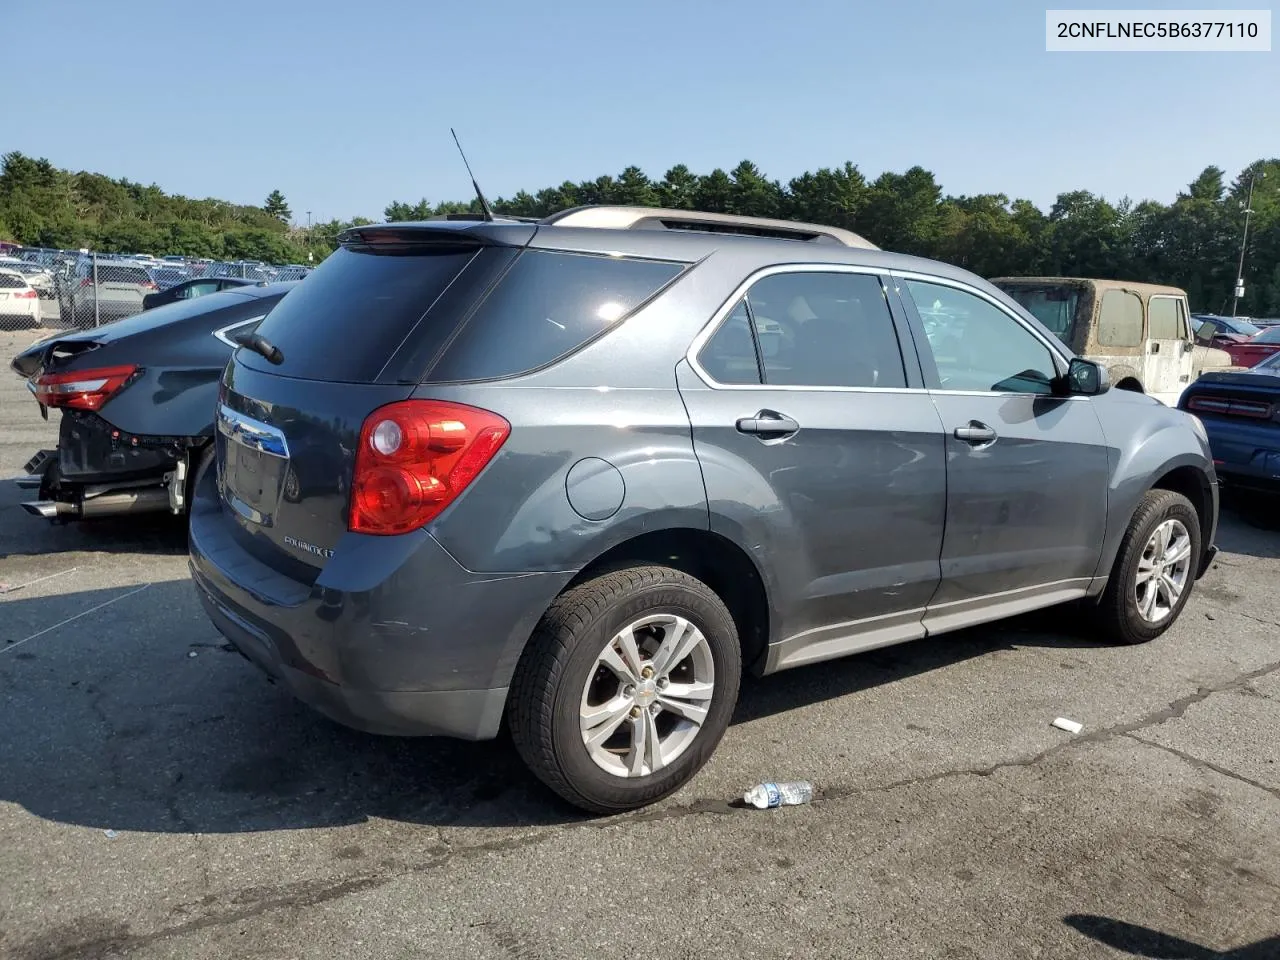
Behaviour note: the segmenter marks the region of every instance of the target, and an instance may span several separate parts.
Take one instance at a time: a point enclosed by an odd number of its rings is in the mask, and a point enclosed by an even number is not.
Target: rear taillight
[[[1266,402],[1232,398],[1216,398],[1204,396],[1196,396],[1188,400],[1187,409],[1191,411],[1256,419],[1269,419],[1273,412],[1272,405]]]
[[[149,281],[141,285],[146,289],[153,290],[158,290],[159,288],[156,282],[152,281]]]
[[[363,424],[353,475],[349,528],[354,532],[382,535],[401,534],[424,526],[446,509],[491,460],[511,433],[507,420],[491,412],[460,404],[427,400],[409,400],[390,404],[372,412]]]
[[[62,373],[43,373],[33,383],[35,398],[46,407],[61,407],[91,411],[99,410],[107,400],[127,384],[139,370],[134,366],[110,367]]]
[[[20,291],[12,294],[12,297],[16,299],[36,299],[38,296],[37,291],[30,289],[24,291]]]
[[[94,282],[92,278],[86,278],[82,280],[80,286],[82,288],[90,287],[94,285]]]

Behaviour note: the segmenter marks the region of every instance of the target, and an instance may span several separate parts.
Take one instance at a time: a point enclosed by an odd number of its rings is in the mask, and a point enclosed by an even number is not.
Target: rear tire
[[[561,797],[584,811],[608,815],[643,807],[673,793],[694,777],[710,756],[726,730],[736,703],[741,675],[741,653],[734,621],[724,603],[708,586],[681,571],[659,566],[638,566],[604,574],[575,587],[558,598],[540,621],[519,663],[512,684],[508,717],[513,743],[532,772]]]
[[[1101,626],[1113,641],[1124,644],[1145,643],[1161,635],[1176,621],[1191,594],[1202,552],[1200,519],[1194,507],[1186,497],[1176,492],[1156,489],[1144,495],[1128,526],[1098,610]]]

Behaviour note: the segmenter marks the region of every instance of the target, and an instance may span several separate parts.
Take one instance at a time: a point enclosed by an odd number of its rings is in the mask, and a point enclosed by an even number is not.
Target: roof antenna
[[[468,173],[471,178],[472,184],[479,201],[482,211],[484,220],[493,222],[495,218],[491,209],[474,177],[464,152],[453,128],[451,126],[450,131],[461,156]]]

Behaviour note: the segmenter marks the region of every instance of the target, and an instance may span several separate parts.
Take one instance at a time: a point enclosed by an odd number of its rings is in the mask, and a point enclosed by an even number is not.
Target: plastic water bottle
[[[814,794],[813,784],[805,781],[777,783],[769,782],[756,785],[744,793],[743,800],[758,809],[765,809],[788,805],[801,805],[811,801]]]

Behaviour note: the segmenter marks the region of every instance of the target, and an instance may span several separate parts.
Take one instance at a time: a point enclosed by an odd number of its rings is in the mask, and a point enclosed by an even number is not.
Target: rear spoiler
[[[467,219],[445,219],[420,222],[372,224],[345,229],[337,238],[343,247],[360,247],[369,250],[389,253],[419,251],[426,247],[526,246],[537,230],[536,224],[508,220],[482,221]]]

